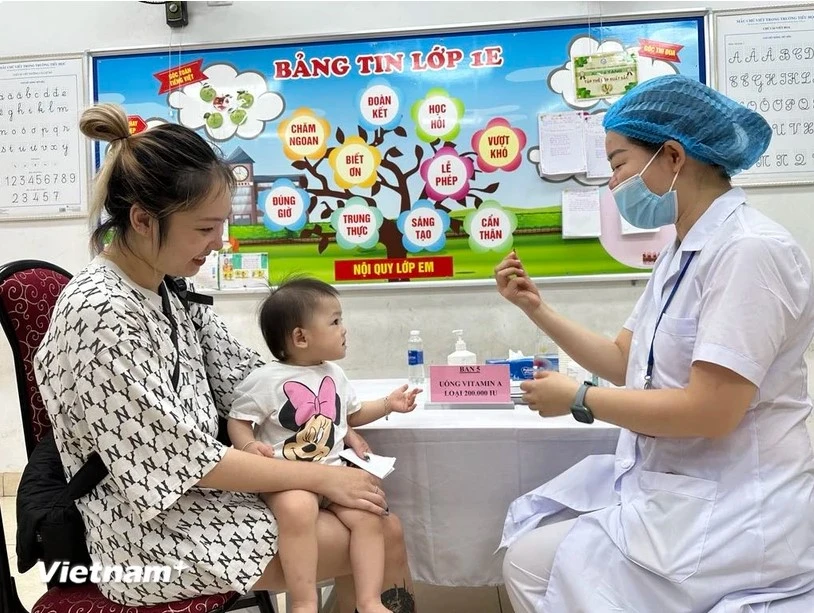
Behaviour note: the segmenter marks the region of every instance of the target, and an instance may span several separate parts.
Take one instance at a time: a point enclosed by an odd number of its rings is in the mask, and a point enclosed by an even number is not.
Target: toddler
[[[333,362],[346,355],[346,335],[338,293],[331,285],[312,278],[297,278],[283,283],[266,298],[261,308],[259,322],[264,339],[276,360],[252,372],[237,388],[229,419],[228,430],[233,445],[239,449],[290,460],[342,464],[339,455],[347,429],[372,422],[393,412],[405,413],[414,410],[419,389],[409,391],[406,384],[380,400],[360,402],[342,369]],[[262,495],[277,519],[279,530],[279,554],[294,613],[316,613],[317,536],[316,528],[319,509],[324,508],[335,514],[350,531],[350,556],[359,613],[388,613],[381,601],[384,561],[384,541],[380,517],[368,511],[343,507],[303,489]]]

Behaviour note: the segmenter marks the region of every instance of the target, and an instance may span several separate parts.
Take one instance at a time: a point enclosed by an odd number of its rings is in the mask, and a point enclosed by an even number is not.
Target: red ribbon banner
[[[129,131],[131,135],[139,133],[144,131],[147,129],[147,125],[143,118],[137,115],[130,115],[126,118],[128,119]]]
[[[158,94],[160,95],[168,92],[206,79],[206,75],[201,70],[203,59],[199,59],[161,72],[155,73],[154,76],[161,84]]]
[[[684,46],[679,44],[667,43],[646,39],[639,39],[639,56],[676,63],[680,63],[679,52]]]

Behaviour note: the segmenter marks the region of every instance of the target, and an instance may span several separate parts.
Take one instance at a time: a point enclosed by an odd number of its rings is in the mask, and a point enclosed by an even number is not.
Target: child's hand
[[[406,383],[389,394],[386,399],[386,412],[408,413],[415,409],[416,405],[416,396],[423,391],[421,388],[414,388],[408,392],[408,386]]]
[[[244,448],[244,451],[258,455],[271,458],[275,455],[273,446],[262,443],[257,441],[253,441]]]

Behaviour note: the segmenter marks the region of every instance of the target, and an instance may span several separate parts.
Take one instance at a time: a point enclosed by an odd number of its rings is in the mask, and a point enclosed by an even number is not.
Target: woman
[[[400,523],[387,509],[378,478],[358,469],[279,460],[220,445],[216,440],[218,416],[227,417],[237,384],[262,363],[258,355],[237,343],[211,309],[191,304],[188,312],[162,281],[165,275],[188,277],[195,274],[211,251],[220,249],[223,225],[231,212],[231,170],[202,138],[188,128],[168,123],[131,137],[125,113],[114,105],[100,105],[84,112],[79,126],[87,137],[112,143],[95,183],[92,206],[94,220],[104,211],[107,219],[92,234],[97,257],[64,288],[35,361],[37,378],[67,474],[71,477],[94,450],[98,452],[111,474],[77,504],[87,527],[88,548],[95,561],[103,565],[139,566],[148,565],[186,566],[164,583],[105,582],[99,586],[104,595],[117,602],[138,605],[167,602],[214,592],[283,589],[284,583],[276,547],[277,525],[258,493],[300,489],[312,491],[345,506],[381,515],[386,536],[385,604],[393,610],[412,611],[411,583]],[[349,531],[331,513],[321,512],[318,522],[319,578],[349,575]],[[353,611],[353,585],[340,580],[342,611]]]
[[[615,456],[592,456],[512,504],[506,519],[504,577],[515,611],[660,613],[809,612],[814,610],[814,465],[805,421],[811,411],[804,354],[814,334],[811,267],[808,258],[786,230],[746,205],[744,192],[730,185],[729,177],[754,164],[768,147],[772,131],[761,117],[702,84],[677,75],[641,83],[610,108],[605,116],[606,147],[613,171],[610,185],[622,216],[633,225],[647,229],[675,223],[677,240],[660,254],[647,287],[615,341],[602,338],[555,312],[545,303],[513,252],[496,267],[498,289],[583,367],[624,389],[590,387],[556,373],[542,373],[522,386],[528,406],[545,417],[573,413],[582,422],[596,418],[622,427]]]

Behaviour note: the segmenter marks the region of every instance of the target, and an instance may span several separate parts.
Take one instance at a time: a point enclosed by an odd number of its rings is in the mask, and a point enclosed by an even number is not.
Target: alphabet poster
[[[79,131],[79,114],[85,99],[83,58],[51,58],[0,61],[0,220],[71,217],[85,214],[87,207],[87,146]]]
[[[752,168],[734,178],[739,185],[776,185],[814,182],[814,68],[814,11],[810,8],[781,7],[758,10],[715,13],[717,87],[721,92],[762,115],[771,126],[773,133],[769,148]]]
[[[634,58],[638,82],[660,75],[680,73],[704,81],[704,20],[699,16],[588,25],[540,26],[459,33],[258,46],[94,56],[94,99],[124,105],[134,133],[168,121],[194,128],[224,154],[237,180],[229,229],[231,248],[239,253],[267,252],[272,284],[292,273],[308,273],[333,284],[490,279],[495,264],[514,247],[534,277],[564,277],[648,272],[660,248],[672,237],[671,230],[625,235],[605,178],[590,178],[584,173],[541,177],[538,120],[540,114],[573,111],[585,116],[603,112],[620,96],[612,87],[606,97],[578,97],[573,59],[604,55]],[[562,229],[562,190],[600,187],[600,237],[564,239]]]

